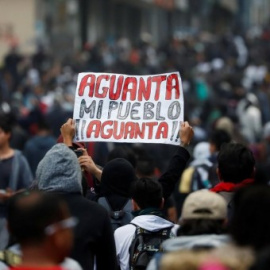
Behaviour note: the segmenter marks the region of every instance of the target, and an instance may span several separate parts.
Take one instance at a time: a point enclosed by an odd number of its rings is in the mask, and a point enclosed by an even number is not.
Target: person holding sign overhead
[[[136,181],[136,177],[135,170],[127,160],[121,159],[114,159],[107,163],[103,169],[100,169],[94,162],[90,156],[87,153],[84,149],[83,156],[79,157],[79,162],[84,171],[91,173],[98,179],[101,181],[101,192],[98,197],[105,197],[113,211],[120,211],[130,198],[130,187],[133,182]],[[190,157],[189,153],[186,149],[193,137],[193,129],[188,122],[182,122],[180,132],[179,130],[180,146],[170,161],[167,171],[157,180],[162,185],[163,196],[165,200],[172,194],[176,183],[181,175]],[[69,119],[61,128],[64,142],[67,146],[71,146],[73,138],[75,134],[75,127],[73,119]]]

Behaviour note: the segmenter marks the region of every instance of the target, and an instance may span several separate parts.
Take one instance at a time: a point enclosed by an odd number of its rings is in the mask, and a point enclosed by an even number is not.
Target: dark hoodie
[[[135,171],[132,165],[126,159],[122,158],[117,158],[108,162],[103,169],[102,173],[101,182],[100,197],[106,197],[111,207],[114,211],[121,210],[129,199],[130,197],[130,188],[133,182],[137,180],[136,176]]]
[[[130,187],[135,180],[136,182],[136,176],[135,171],[131,164],[126,160],[122,158],[118,158],[113,160],[112,160],[106,164],[103,170],[101,180],[101,196],[105,196],[109,201],[111,207],[114,211],[122,209],[123,205],[130,197]],[[171,159],[168,167],[166,171],[158,180],[162,187],[163,191],[163,196],[166,201],[172,193],[175,187],[176,182],[178,181],[182,173],[186,166],[187,162],[190,157],[189,153],[186,149],[182,147],[178,147],[174,155]]]
[[[94,265],[96,260],[96,270],[116,269],[116,257],[115,246],[110,221],[106,211],[99,205],[86,199],[82,196],[81,175],[81,170],[75,153],[64,144],[59,143],[52,148],[39,163],[36,174],[39,189],[48,192],[56,192],[62,195],[68,204],[71,214],[79,219],[79,223],[75,229],[74,236],[74,246],[70,257],[78,261],[85,270],[94,269]]]

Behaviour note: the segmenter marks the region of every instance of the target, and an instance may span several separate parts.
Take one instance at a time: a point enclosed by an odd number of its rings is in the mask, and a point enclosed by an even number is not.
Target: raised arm
[[[175,154],[170,161],[169,165],[166,171],[158,180],[162,186],[163,188],[163,197],[166,199],[171,195],[175,187],[175,185],[179,179],[186,166],[188,160],[189,160],[190,156],[189,152],[185,149],[189,144],[193,137],[194,133],[192,128],[189,124],[188,122],[184,122],[182,123],[181,124],[181,128],[179,132],[180,141],[180,145]]]
[[[75,133],[75,125],[73,119],[69,118],[66,123],[63,124],[60,129],[62,137],[63,137],[63,143],[67,145],[68,147],[72,147],[72,144]]]
[[[87,152],[86,149],[80,148],[76,150],[81,150],[84,154],[78,158],[79,163],[80,165],[86,173],[90,173],[93,175],[100,181],[101,177],[102,171],[94,162]],[[63,143],[67,145],[68,147],[73,148],[72,144],[75,133],[75,127],[73,119],[68,119],[67,122],[62,125],[60,130],[63,138]]]

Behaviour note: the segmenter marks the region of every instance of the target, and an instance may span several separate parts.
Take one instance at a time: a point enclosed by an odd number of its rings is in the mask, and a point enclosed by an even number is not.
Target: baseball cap
[[[184,202],[182,210],[182,214],[181,219],[225,219],[227,216],[227,206],[226,202],[223,197],[218,194],[208,190],[200,190],[192,193],[188,196]]]

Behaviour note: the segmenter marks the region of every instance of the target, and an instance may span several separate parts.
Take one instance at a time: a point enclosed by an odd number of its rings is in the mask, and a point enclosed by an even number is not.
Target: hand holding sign
[[[61,127],[60,131],[63,138],[63,142],[68,146],[72,146],[72,142],[75,134],[75,128],[74,121],[70,118],[69,118],[66,123],[64,123]]]
[[[80,166],[86,171],[92,174],[100,181],[102,172],[102,170],[98,168],[92,159],[92,157],[88,155],[86,149],[79,148],[83,151],[83,155],[79,157],[78,161],[79,161]]]
[[[179,130],[180,144],[182,146],[188,146],[193,137],[194,133],[193,129],[189,124],[187,121],[181,123],[181,129]]]

